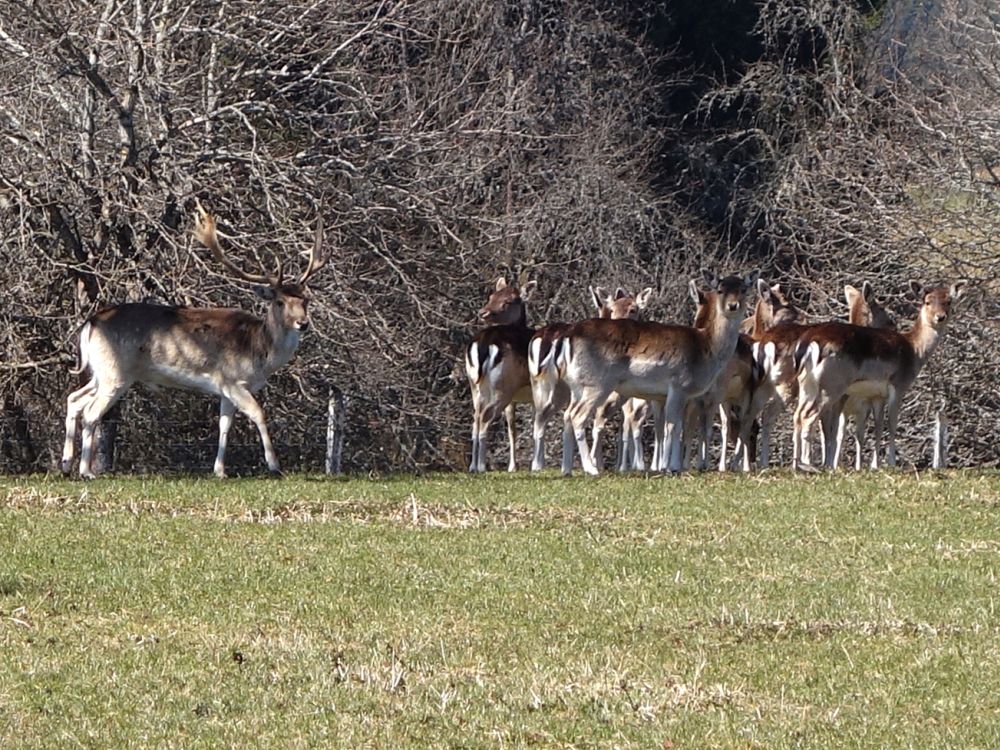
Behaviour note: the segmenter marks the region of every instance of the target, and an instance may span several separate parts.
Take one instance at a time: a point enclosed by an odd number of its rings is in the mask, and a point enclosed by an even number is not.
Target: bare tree
[[[267,407],[287,467],[321,466],[326,392],[335,384],[351,399],[345,450],[348,468],[459,466],[466,462],[466,389],[449,377],[471,330],[485,280],[530,270],[547,302],[538,317],[580,317],[578,288],[593,276],[635,286],[653,284],[683,300],[678,269],[698,267],[705,244],[668,193],[652,189],[656,152],[665,134],[657,56],[635,32],[637,8],[579,1],[558,5],[528,0],[485,4],[468,0],[349,0],[302,6],[219,0],[84,3],[73,0],[0,0],[0,280],[10,293],[0,312],[0,388],[6,405],[0,427],[4,445],[32,445],[28,453],[5,451],[6,470],[52,466],[58,424],[49,406],[78,384],[69,376],[78,325],[98,308],[120,302],[246,306],[184,231],[199,196],[242,234],[233,252],[240,264],[254,264],[266,249],[284,257],[309,246],[305,228],[320,207],[327,221],[331,258],[310,310],[316,326],[294,362],[274,377]],[[198,396],[166,409],[156,396],[137,394],[123,401],[122,430],[190,438],[121,441],[120,468],[162,468],[200,468],[213,434],[211,405]],[[251,434],[234,428],[233,461],[256,460]]]
[[[987,346],[988,331],[995,330],[997,261],[997,143],[1000,31],[992,4],[978,0],[948,0],[930,5],[904,0],[889,3],[882,23],[873,30],[869,3],[770,0],[762,5],[758,31],[767,51],[736,84],[718,88],[702,101],[703,118],[724,109],[738,112],[739,127],[723,128],[715,137],[731,146],[744,172],[755,176],[745,190],[735,184],[729,215],[740,242],[767,249],[773,263],[817,319],[844,315],[835,295],[839,285],[876,279],[900,322],[912,321],[919,301],[907,296],[908,282],[971,281],[968,298],[959,305],[951,339],[907,400],[901,425],[907,435],[906,459],[929,464],[933,413],[945,403],[953,426],[953,454],[961,465],[996,463],[1000,455],[982,436],[990,433],[997,418],[997,387],[991,374],[1000,363],[995,348]],[[900,30],[906,27],[911,35],[901,41]]]

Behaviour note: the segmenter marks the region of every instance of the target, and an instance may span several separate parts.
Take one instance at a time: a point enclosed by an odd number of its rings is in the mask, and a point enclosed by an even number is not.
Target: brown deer
[[[855,389],[846,398],[841,409],[832,461],[828,462],[832,468],[838,465],[848,419],[853,418],[855,446],[855,469],[861,471],[863,461],[863,444],[868,415],[874,415],[875,443],[871,467],[878,468],[879,460],[878,456],[884,425],[885,398],[881,398],[881,389],[871,389],[866,395]],[[877,299],[870,283],[865,280],[860,291],[855,287],[847,284],[844,288],[845,300],[848,306],[848,322],[853,325],[889,329],[896,329],[895,322],[883,304]],[[826,428],[825,432],[829,433],[830,429]]]
[[[706,391],[735,350],[740,324],[744,316],[746,292],[756,279],[756,273],[744,279],[732,276],[720,280],[706,273],[712,292],[711,317],[705,329],[630,320],[590,320],[573,325],[561,337],[557,361],[560,371],[570,390],[571,400],[563,419],[571,423],[585,473],[598,474],[587,448],[585,426],[598,406],[616,391],[622,396],[664,401],[665,445],[669,445],[668,468],[674,472],[681,470],[681,436],[684,407],[688,400]]]
[[[555,350],[553,346],[558,337],[568,329],[571,324],[563,323],[552,323],[537,330],[529,343],[528,365],[535,411],[534,424],[534,448],[532,471],[544,468],[544,430],[554,413],[564,410],[569,401],[569,390],[559,376],[555,363]],[[600,287],[591,287],[590,292],[598,317],[611,319],[636,318],[648,302],[653,290],[649,287],[634,298],[620,286],[612,296]],[[565,448],[565,440],[573,438],[564,431],[564,456],[571,455]]]
[[[699,436],[699,468],[706,469],[713,414],[718,409],[720,415],[721,441],[719,472],[728,469],[727,456],[730,433],[736,431],[735,458],[740,458],[743,471],[750,471],[750,436],[753,420],[750,413],[754,391],[760,379],[760,372],[752,351],[752,335],[770,328],[777,322],[798,320],[798,311],[783,294],[778,284],[769,287],[763,279],[757,279],[758,298],[753,314],[743,321],[735,353],[719,376],[713,388],[689,404],[685,421],[688,431]],[[696,305],[695,327],[701,327],[706,313],[705,296],[692,286],[691,293]],[[689,447],[690,441],[686,440],[685,448]]]
[[[760,439],[760,465],[765,468],[769,465],[770,436],[776,417],[784,408],[798,402],[798,387],[797,372],[794,361],[795,346],[802,335],[817,324],[805,324],[799,311],[789,306],[776,318],[774,326],[755,336],[754,353],[761,370],[761,380],[756,389],[751,410],[752,415],[760,415],[761,430]],[[848,300],[849,314],[856,321],[865,321],[870,325],[890,327],[894,325],[886,310],[875,298],[871,285],[866,282],[861,293],[853,287],[845,287],[845,295]],[[823,426],[824,463],[832,461],[837,457],[839,449],[835,434],[838,427],[836,414],[828,410],[824,413]],[[861,409],[863,401],[857,400],[849,405],[850,409]]]
[[[628,468],[621,463],[625,456],[625,441],[641,440],[641,423],[648,411],[648,406],[643,399],[621,399],[617,393],[613,393],[595,412],[592,428],[591,458],[599,470],[603,469],[603,435],[610,413],[621,404],[623,415],[623,422],[619,442],[620,469],[624,472]],[[647,306],[653,290],[649,286],[633,298],[623,288],[619,287],[614,296],[607,296],[599,317],[616,320],[627,319],[638,320],[641,312]],[[638,470],[642,470],[643,460],[640,444],[640,448],[629,450],[629,455]]]
[[[801,310],[791,303],[778,284],[768,287],[764,282],[758,281],[759,296],[753,315],[746,320],[741,328],[742,332],[749,335],[752,342],[751,351],[754,361],[754,379],[749,406],[741,416],[737,444],[743,454],[744,469],[750,462],[750,441],[753,424],[759,417],[760,429],[760,466],[768,467],[770,452],[770,436],[777,415],[795,393],[789,391],[789,382],[794,385],[794,374],[786,375],[787,368],[779,367],[784,361],[782,356],[786,350],[790,351],[803,327],[804,316]],[[767,367],[769,362],[776,362],[777,366]],[[769,360],[764,353],[771,355]]]
[[[224,459],[228,432],[236,409],[248,416],[258,428],[269,472],[281,473],[262,409],[253,395],[264,386],[269,376],[293,358],[301,335],[309,326],[307,280],[326,263],[321,254],[323,236],[321,220],[317,227],[308,266],[296,281],[285,281],[280,260],[273,274],[248,274],[228,260],[219,245],[215,219],[198,204],[194,235],[210,249],[215,259],[238,278],[261,286],[256,292],[269,302],[267,316],[262,320],[240,309],[179,307],[140,303],[121,304],[101,311],[85,322],[80,334],[80,372],[89,370],[92,378],[67,399],[66,435],[60,468],[68,474],[73,461],[77,422],[82,416],[80,475],[91,479],[95,431],[103,415],[137,381],[153,388],[164,387],[203,391],[220,397],[219,443],[213,473],[225,477]]]
[[[492,422],[501,411],[505,414],[508,429],[509,449],[508,471],[516,471],[516,437],[515,404],[530,403],[532,398],[527,359],[529,342],[535,332],[527,325],[526,304],[536,286],[536,281],[528,281],[519,290],[500,276],[486,304],[480,310],[480,318],[490,325],[477,334],[466,350],[465,365],[473,401],[472,453],[469,472],[486,472],[486,435]]]
[[[826,408],[837,405],[854,388],[880,388],[879,395],[885,394],[888,420],[887,464],[894,466],[896,462],[896,437],[900,404],[925,363],[939,344],[949,322],[952,303],[961,296],[964,284],[960,283],[924,289],[921,293],[922,302],[917,319],[909,331],[902,333],[893,330],[866,328],[843,323],[827,323],[809,328],[796,344],[795,361],[799,384],[798,404],[794,417],[793,453],[796,467],[812,426]],[[917,293],[919,286],[913,283],[912,290]]]

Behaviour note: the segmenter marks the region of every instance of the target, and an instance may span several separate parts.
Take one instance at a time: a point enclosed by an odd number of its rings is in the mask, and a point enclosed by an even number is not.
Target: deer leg
[[[782,407],[780,400],[774,399],[761,411],[759,425],[760,425],[759,438],[759,462],[760,468],[765,469],[769,467],[771,440],[771,433],[779,412],[781,411]]]
[[[648,402],[642,399],[631,398],[625,402],[628,407],[627,416],[627,427],[624,420],[622,425],[623,453],[623,459],[622,472],[636,471],[645,471],[645,463],[642,444],[642,434],[644,423],[648,415],[650,407]]]
[[[840,417],[842,413],[841,409],[831,404],[822,412],[821,421],[823,444],[823,463],[826,468],[835,469],[839,466],[840,449],[839,430]]]
[[[591,454],[587,446],[586,437],[586,425],[588,420],[592,418],[598,404],[604,403],[610,394],[609,390],[598,387],[583,387],[579,393],[574,393],[567,414],[572,424],[573,431],[580,454],[582,468],[587,474],[596,475],[600,472],[591,458]]]
[[[842,410],[839,415],[836,421],[837,440],[838,450],[835,459],[835,466],[839,465],[840,449],[843,445],[847,430],[847,423],[849,416],[847,412]]]
[[[683,424],[681,438],[682,466],[684,470],[689,470],[691,465],[691,443],[693,434],[695,431],[695,423],[700,421],[696,413],[697,406],[694,400],[689,400],[684,408]]]
[[[683,467],[681,437],[683,431],[684,417],[685,395],[678,390],[672,390],[668,395],[664,408],[664,422],[665,426],[664,435],[664,450],[667,454],[668,467],[671,473],[679,473]]]
[[[537,471],[543,469],[545,460],[544,435],[546,427],[561,400],[557,395],[557,389],[552,387],[551,381],[540,378],[532,382],[532,392],[534,408],[533,437],[533,449],[532,470]]]
[[[644,411],[642,418],[634,420],[632,427],[631,434],[632,447],[631,452],[631,467],[638,471],[646,471],[646,468],[642,438],[643,429],[646,415]]]
[[[512,401],[505,409],[505,414],[509,444],[509,457],[508,472],[516,472],[516,412],[515,405]]]
[[[807,394],[804,399],[800,401],[796,411],[795,425],[798,431],[796,446],[799,451],[799,457],[806,467],[811,465],[809,440],[813,427],[824,411],[825,405],[820,395],[811,396]],[[794,468],[798,468],[797,461]]]
[[[654,471],[666,471],[666,465],[663,448],[664,430],[664,418],[663,403],[657,401],[651,402],[652,406],[654,427],[654,447],[651,468]]]
[[[895,388],[890,387],[889,392],[889,397],[887,402],[888,422],[888,444],[886,458],[886,464],[891,467],[895,467],[897,458],[896,453],[896,434],[897,434],[900,405]]]
[[[473,425],[471,435],[471,457],[468,470],[471,474],[477,472],[478,466],[478,449],[479,427],[479,422],[478,413],[474,413],[473,420]]]
[[[544,406],[540,406],[536,402],[533,426],[533,448],[532,471],[537,471],[544,468],[544,436],[545,428],[549,415]]]
[[[861,471],[863,464],[863,445],[865,430],[865,425],[859,425],[856,417],[854,424],[855,458],[855,471]]]
[[[792,467],[794,471],[800,469],[800,462],[808,462],[807,458],[803,456],[803,447],[806,443],[808,439],[808,429],[804,430],[805,415],[807,407],[807,397],[804,392],[800,390],[800,397],[793,415],[793,460]]]
[[[603,442],[603,436],[608,418],[609,404],[605,402],[598,407],[595,412],[591,433],[592,437],[590,456],[593,463],[599,471],[604,469]]]
[[[865,401],[855,413],[854,426],[854,434],[856,451],[855,460],[855,467],[857,471],[861,471],[863,464],[863,450],[868,418],[873,406],[873,402]]]
[[[628,471],[631,463],[632,444],[631,439],[633,417],[634,415],[630,406],[632,400],[628,400],[623,404],[622,413],[622,423],[618,441],[618,455],[617,468],[620,474]]]
[[[96,429],[102,417],[114,404],[128,388],[131,383],[123,383],[107,388],[99,388],[91,400],[82,410],[83,427],[81,441],[80,474],[83,478],[92,479],[96,476],[91,469],[91,464],[93,456]]]
[[[572,428],[572,424],[568,419],[564,419],[562,434],[562,459],[561,468],[563,476],[568,476],[571,474],[574,454],[574,433]]]
[[[733,462],[734,470],[738,464],[743,472],[749,472],[751,469],[751,452],[752,438],[751,434],[754,426],[754,421],[748,417],[747,413],[745,410],[739,421],[739,427],[737,440],[734,449],[735,454]]]
[[[704,405],[701,410],[698,470],[703,471],[707,470],[708,464],[708,457],[712,433],[714,426],[714,408]]]
[[[727,457],[729,437],[730,421],[730,417],[727,409],[724,404],[720,404],[719,408],[720,422],[720,439],[721,443],[719,465],[719,471],[724,473],[727,469]]]
[[[246,415],[257,427],[262,443],[269,472],[273,474],[280,474],[280,468],[267,427],[263,409],[248,389],[240,385],[234,385],[224,390],[222,395],[230,400],[240,412]]]
[[[476,471],[480,473],[485,473],[487,469],[486,452],[486,443],[489,429],[497,415],[497,405],[494,403],[490,403],[480,412],[480,425],[478,439],[477,466]]]
[[[217,454],[214,466],[214,474],[219,478],[226,478],[224,461],[227,444],[228,434],[235,412],[235,404],[223,395],[220,400],[219,433],[219,437]]]
[[[60,468],[63,474],[69,474],[74,457],[76,431],[80,414],[89,400],[97,394],[97,385],[96,378],[92,378],[87,384],[71,393],[67,399],[66,433]]]
[[[874,430],[874,443],[871,464],[871,469],[879,469],[880,465],[879,452],[880,452],[884,428],[885,414],[885,403],[880,401],[874,401],[872,406]]]
[[[471,438],[471,458],[468,471],[473,474],[479,470],[479,440],[481,427],[482,398],[477,387],[473,385],[473,418]]]
[[[627,455],[630,451],[631,417],[631,408],[630,410],[631,399],[627,399],[622,402],[622,417],[620,429],[617,434],[616,441],[616,468],[619,473],[626,471],[624,467],[627,459]]]

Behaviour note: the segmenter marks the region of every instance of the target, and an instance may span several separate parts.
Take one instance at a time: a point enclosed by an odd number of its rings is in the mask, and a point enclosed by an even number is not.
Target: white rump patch
[[[538,359],[540,354],[540,350],[542,342],[542,338],[535,338],[530,343],[529,347],[528,360],[529,374],[533,377],[537,377],[540,371],[540,365]]]
[[[488,359],[484,369],[486,371],[492,371],[495,367],[500,354],[500,348],[496,345],[490,345],[488,352]]]
[[[469,347],[465,363],[466,367],[466,373],[469,380],[474,383],[478,381],[479,373],[478,350],[478,345],[474,341]]]

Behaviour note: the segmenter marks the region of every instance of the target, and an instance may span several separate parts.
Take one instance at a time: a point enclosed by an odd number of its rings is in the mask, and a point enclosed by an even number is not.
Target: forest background
[[[685,285],[703,266],[734,273],[758,267],[816,319],[845,316],[842,285],[869,280],[904,326],[916,312],[908,281],[968,280],[968,290],[946,339],[905,404],[903,458],[919,466],[929,462],[930,425],[939,410],[950,418],[953,465],[995,465],[1000,458],[996,331],[1000,159],[1000,14],[989,0],[674,0],[667,2],[576,0],[340,0],[279,4],[225,0],[0,0],[0,473],[52,469],[62,442],[64,397],[74,387],[78,326],[98,308],[125,301],[254,307],[249,288],[229,278],[191,238],[191,215],[197,198],[218,215],[233,258],[247,268],[281,257],[288,267],[309,247],[317,214],[324,216],[330,262],[313,283],[313,323],[293,363],[271,378],[262,398],[284,468],[314,470],[323,466],[329,394],[338,388],[347,400],[345,467],[356,472],[465,467],[471,411],[467,385],[455,366],[477,325],[476,312],[496,276],[539,281],[528,315],[533,324],[590,316],[588,285],[656,290],[649,318],[687,322],[692,315]],[[109,416],[118,470],[207,470],[214,455],[218,404],[204,395],[133,390]],[[231,438],[231,467],[254,472],[262,462],[252,426],[240,419]]]

